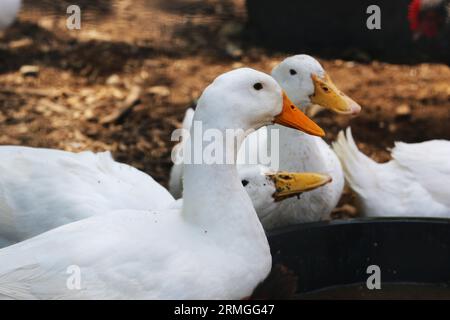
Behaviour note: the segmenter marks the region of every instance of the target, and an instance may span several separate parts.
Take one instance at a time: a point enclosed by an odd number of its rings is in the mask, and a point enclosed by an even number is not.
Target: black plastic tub
[[[418,299],[437,298],[450,299],[450,220],[442,219],[397,219],[362,219],[303,224],[276,230],[268,234],[275,266],[282,264],[298,276],[297,291],[297,298],[414,298]],[[365,284],[374,271],[367,272],[367,268],[372,265],[380,267],[381,289],[369,290]]]

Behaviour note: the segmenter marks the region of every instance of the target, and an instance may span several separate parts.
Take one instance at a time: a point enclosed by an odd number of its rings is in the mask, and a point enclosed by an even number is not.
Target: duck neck
[[[207,163],[211,160],[207,155],[200,164],[184,164],[184,177],[183,208],[182,212],[185,220],[191,222],[206,234],[225,234],[226,241],[242,240],[242,237],[250,238],[254,241],[262,240],[266,246],[267,241],[262,227],[249,197],[245,191],[238,176],[236,165],[236,155],[244,134],[237,134],[226,139],[232,138],[235,143],[223,143],[223,161],[228,160],[225,164],[219,163]],[[192,128],[189,148],[194,152],[195,146],[199,141]],[[201,141],[202,150],[212,143]],[[229,159],[225,159],[226,155],[232,155]],[[224,137],[226,132],[222,132]]]

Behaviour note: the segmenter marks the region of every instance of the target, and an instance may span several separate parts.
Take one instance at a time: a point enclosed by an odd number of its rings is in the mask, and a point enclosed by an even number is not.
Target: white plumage
[[[264,231],[248,196],[241,185],[235,165],[220,165],[197,164],[184,166],[185,186],[182,208],[175,206],[162,210],[122,210],[92,217],[62,226],[22,242],[0,250],[0,297],[6,299],[82,299],[240,299],[250,295],[254,289],[267,275],[271,268],[271,254]],[[271,77],[250,69],[239,69],[220,76],[205,91],[200,99],[195,118],[212,128],[235,128],[237,119],[244,130],[264,126],[284,110],[281,89]],[[66,272],[71,265],[80,269],[81,289],[66,286],[70,275]],[[264,89],[255,94],[251,91],[255,83],[264,83]],[[235,151],[226,145],[225,153]]]
[[[124,209],[145,210],[158,210],[166,207],[175,200],[167,190],[160,185],[150,176],[128,165],[114,161],[109,152],[95,154],[91,152],[74,153],[57,150],[9,146],[1,146],[0,151],[0,247],[24,240],[64,224],[92,216],[104,214],[114,210]]]
[[[388,216],[419,217],[450,217],[450,190],[447,186],[447,182],[450,181],[450,141],[442,140],[433,140],[420,143],[414,143],[410,144],[397,142],[391,152],[393,159],[386,163],[377,163],[359,151],[352,136],[350,128],[347,128],[346,137],[342,131],[339,135],[337,141],[332,145],[343,165],[346,180],[357,195],[358,205],[363,216],[373,217]]]
[[[182,129],[183,130],[181,137],[182,140],[174,147],[174,151],[172,153],[175,157],[175,163],[172,167],[170,172],[169,183],[169,190],[173,197],[177,199],[182,198],[182,194],[183,188],[182,184],[183,172],[183,166],[182,164],[183,160],[182,151],[186,144],[186,140],[188,137],[184,134],[188,132],[191,128],[194,116],[194,111],[192,108],[188,108],[185,113],[185,115],[182,124]]]
[[[330,202],[337,203],[341,194],[328,186],[319,188],[325,188],[330,192],[319,192],[320,198],[313,198],[313,203],[306,203],[305,206],[310,206],[311,210],[300,212],[296,212],[296,205],[298,201],[312,201],[308,194],[315,190],[305,192],[277,202],[274,198],[276,187],[273,180],[266,174],[281,173],[266,166],[255,164],[247,164],[250,157],[256,157],[259,148],[267,148],[267,128],[263,127],[248,136],[244,141],[238,153],[238,173],[241,181],[247,181],[245,188],[261,221],[266,228],[276,226],[279,221],[289,221],[285,224],[294,223],[299,220],[306,220],[309,213],[313,222],[316,218],[316,212],[325,209],[317,206],[320,203],[328,207]],[[281,153],[286,152],[286,156],[290,156],[290,160],[296,157],[290,153],[301,150],[302,154],[298,157],[299,161],[308,161],[309,152],[316,154],[321,151],[314,148],[315,143],[307,143],[310,138],[315,139],[320,146],[330,154],[324,154],[315,162],[317,170],[312,170],[312,166],[306,166],[308,170],[292,171],[288,168],[282,171],[287,173],[300,172],[332,172],[333,176],[343,181],[343,176],[341,172],[333,172],[336,167],[341,168],[337,158],[328,146],[322,139],[299,132],[293,129],[283,130],[282,126],[277,126],[281,132],[293,133],[294,138],[280,137],[280,141],[286,141],[280,147]],[[174,164],[171,170],[169,184],[169,189],[174,198],[181,199],[183,190],[182,179],[183,175],[182,154],[187,136],[183,137],[182,141],[175,147],[175,155],[180,163]],[[194,115],[194,109],[188,108],[183,121],[183,130],[190,130]],[[295,139],[297,139],[299,135],[305,135],[303,141],[305,146],[296,144]],[[328,158],[336,162],[322,163],[322,158]],[[293,170],[297,170],[301,164],[294,163]],[[297,149],[293,148],[290,143],[297,145]],[[330,174],[330,179],[324,185],[329,183],[332,179]],[[285,154],[279,155],[284,159]]]
[[[7,27],[13,23],[20,8],[21,4],[21,0],[1,0],[0,3],[0,30],[7,28]]]
[[[331,212],[336,206],[341,197],[344,185],[344,174],[337,156],[323,139],[300,132],[296,132],[288,128],[275,125],[268,128],[269,132],[273,129],[279,130],[279,170],[302,172],[319,172],[330,175],[332,179],[331,183],[310,192],[302,194],[298,199],[286,199],[273,214],[263,221],[263,225],[268,229],[303,222],[310,222],[328,219]],[[272,75],[292,99],[292,101],[304,111],[311,106],[316,105],[341,114],[359,114],[361,107],[337,88],[319,62],[311,56],[303,54],[289,57],[273,69]],[[268,149],[272,148],[273,141],[269,140]]]
[[[262,221],[265,228],[269,229],[304,222],[312,222],[327,219],[332,210],[335,208],[341,196],[344,185],[344,176],[341,166],[337,157],[330,147],[323,139],[285,128],[276,125],[268,129],[279,129],[280,139],[280,170],[300,172],[318,172],[326,174],[332,177],[332,182],[322,187],[303,194],[296,198],[286,199],[266,218]]]
[[[62,225],[93,216],[105,214],[115,210],[127,209],[136,210],[159,210],[169,207],[180,206],[182,202],[173,205],[174,198],[150,176],[128,165],[114,161],[109,152],[97,153],[87,152],[75,153],[51,149],[43,149],[24,147],[0,146],[0,248],[22,241]],[[241,165],[238,170],[240,179],[249,195],[260,217],[266,217],[286,200],[280,201],[276,199],[278,194],[275,181],[279,175],[285,175],[290,173],[277,173],[262,165]],[[292,197],[305,191],[291,184]],[[330,182],[325,175],[322,182],[316,180],[311,182],[324,184]]]
[[[323,187],[303,194],[299,197],[287,199],[277,205],[273,211],[258,212],[260,216],[264,216],[262,223],[266,229],[284,226],[301,222],[311,222],[328,218],[330,213],[336,206],[341,196],[344,185],[344,175],[339,161],[336,155],[323,139],[313,136],[285,127],[276,125],[261,128],[247,137],[238,154],[239,163],[254,164],[249,162],[250,159],[259,159],[258,154],[259,150],[267,150],[266,155],[270,155],[272,148],[279,154],[279,167],[274,167],[272,162],[271,169],[275,171],[304,172],[316,172],[327,174],[332,177],[332,182]],[[304,110],[315,102],[320,102],[322,106],[340,113],[350,113],[355,114],[360,111],[360,106],[346,96],[336,88],[318,61],[310,56],[306,55],[298,55],[287,58],[272,70],[272,75],[296,105]],[[172,168],[169,191],[176,197],[181,194],[182,167],[176,165]],[[271,130],[279,130],[279,145],[274,145],[275,142],[270,139]],[[322,90],[325,86],[328,91],[321,94],[318,90]],[[314,81],[313,77],[326,80]]]

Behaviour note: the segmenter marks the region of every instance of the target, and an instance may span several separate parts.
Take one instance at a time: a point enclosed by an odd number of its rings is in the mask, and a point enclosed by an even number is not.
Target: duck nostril
[[[291,109],[293,109],[294,111],[295,107],[296,106],[291,105],[291,107],[290,105]]]

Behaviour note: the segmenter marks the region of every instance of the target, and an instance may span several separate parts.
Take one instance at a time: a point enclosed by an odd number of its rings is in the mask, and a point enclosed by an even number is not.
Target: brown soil
[[[18,21],[0,37],[0,143],[38,147],[59,148],[70,151],[91,150],[110,150],[117,160],[128,163],[150,174],[166,186],[171,165],[170,154],[173,145],[170,141],[171,132],[180,125],[185,110],[200,94],[207,84],[222,72],[241,66],[248,66],[268,72],[288,54],[269,51],[255,47],[239,36],[245,20],[244,0],[181,0],[165,1],[124,0],[120,1],[81,1],[84,18],[81,30],[66,30],[65,1],[39,1],[27,0]],[[324,112],[317,116],[318,121],[327,131],[327,140],[332,141],[340,129],[350,125],[361,150],[379,162],[389,160],[388,148],[397,140],[413,142],[437,138],[450,139],[450,67],[438,64],[394,65],[375,61],[367,64],[338,60],[320,60],[338,86],[363,106],[363,114],[353,119]],[[347,191],[342,203],[347,205],[336,212],[335,217],[353,215],[351,194]],[[26,65],[39,66],[39,73],[26,75],[19,70]]]

